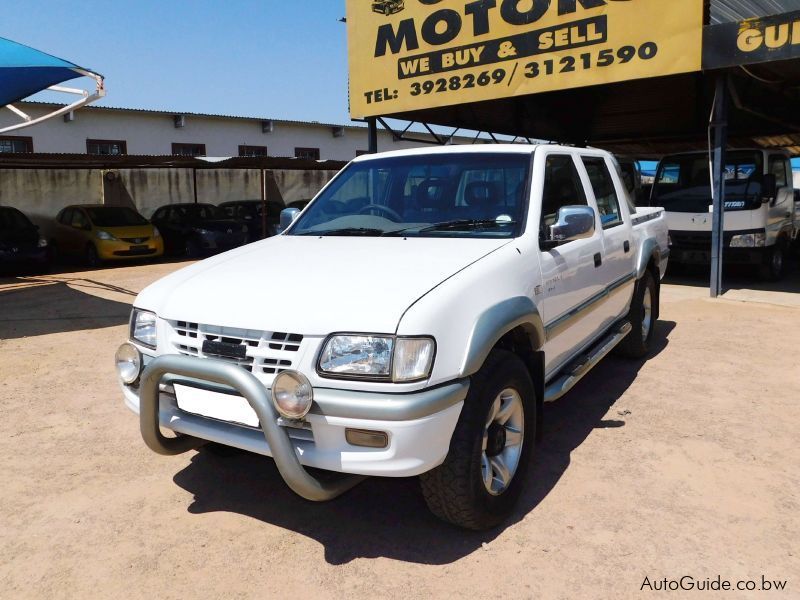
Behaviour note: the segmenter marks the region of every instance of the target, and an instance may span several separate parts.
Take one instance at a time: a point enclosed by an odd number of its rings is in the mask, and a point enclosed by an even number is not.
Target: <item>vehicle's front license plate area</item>
[[[240,396],[205,390],[178,384],[174,384],[175,393],[178,406],[182,410],[194,414],[234,423],[247,425],[253,427],[259,427],[259,418],[246,399]]]

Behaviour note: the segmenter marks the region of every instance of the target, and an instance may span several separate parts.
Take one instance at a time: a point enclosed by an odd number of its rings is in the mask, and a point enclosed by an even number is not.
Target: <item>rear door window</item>
[[[597,204],[603,229],[610,229],[623,223],[620,205],[612,177],[603,158],[599,157],[581,157],[587,171]]]

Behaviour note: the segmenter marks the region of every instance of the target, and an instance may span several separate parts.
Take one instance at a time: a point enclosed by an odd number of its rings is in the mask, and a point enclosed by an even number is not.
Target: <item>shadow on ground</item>
[[[130,312],[130,304],[106,299],[93,294],[97,292],[111,292],[125,295],[132,302],[136,295],[133,291],[86,277],[52,276],[43,277],[32,276],[24,277],[0,278],[0,339],[12,339],[72,331],[102,328],[127,323]]]
[[[294,496],[282,481],[272,459],[242,452],[233,452],[226,456],[205,448],[194,456],[187,467],[175,475],[174,482],[195,496],[188,512],[198,514],[220,511],[237,513],[308,536],[324,546],[326,560],[331,564],[341,564],[363,557],[383,557],[423,564],[447,564],[466,556],[501,534],[506,527],[522,519],[540,503],[554,488],[569,466],[571,454],[595,428],[624,427],[624,420],[603,418],[631,384],[645,361],[630,361],[611,356],[607,358],[565,397],[545,408],[543,440],[538,446],[528,474],[528,485],[512,518],[502,526],[486,532],[465,532],[438,521],[427,509],[416,478],[393,479],[370,478],[337,500],[317,505]],[[655,330],[651,358],[664,350],[676,323],[659,321]]]
[[[749,290],[800,293],[800,253],[787,258],[788,262],[786,275],[781,281],[775,282],[765,281],[761,279],[752,267],[741,265],[729,265],[724,267],[722,282],[723,293],[733,290]],[[710,288],[710,267],[677,265],[671,264],[662,283],[683,286]]]

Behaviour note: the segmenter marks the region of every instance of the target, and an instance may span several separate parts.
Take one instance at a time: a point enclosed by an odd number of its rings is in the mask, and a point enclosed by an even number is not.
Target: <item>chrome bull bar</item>
[[[159,384],[166,374],[195,378],[231,387],[247,400],[259,418],[262,430],[280,474],[288,486],[299,496],[312,501],[326,501],[337,497],[362,481],[366,477],[358,475],[345,475],[332,481],[321,481],[308,473],[299,460],[286,430],[277,423],[279,416],[264,385],[256,377],[238,366],[211,359],[203,359],[179,355],[162,355],[149,362],[140,379],[139,397],[140,405],[140,431],[145,444],[156,453],[164,455],[177,455],[199,447],[206,441],[192,436],[182,435],[173,438],[164,436],[160,431],[159,408]]]

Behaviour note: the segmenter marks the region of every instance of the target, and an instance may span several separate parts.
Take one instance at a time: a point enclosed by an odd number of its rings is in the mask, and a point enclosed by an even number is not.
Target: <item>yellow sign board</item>
[[[697,71],[701,69],[703,0],[346,0],[350,66],[350,101],[352,117],[358,118],[636,79]]]

